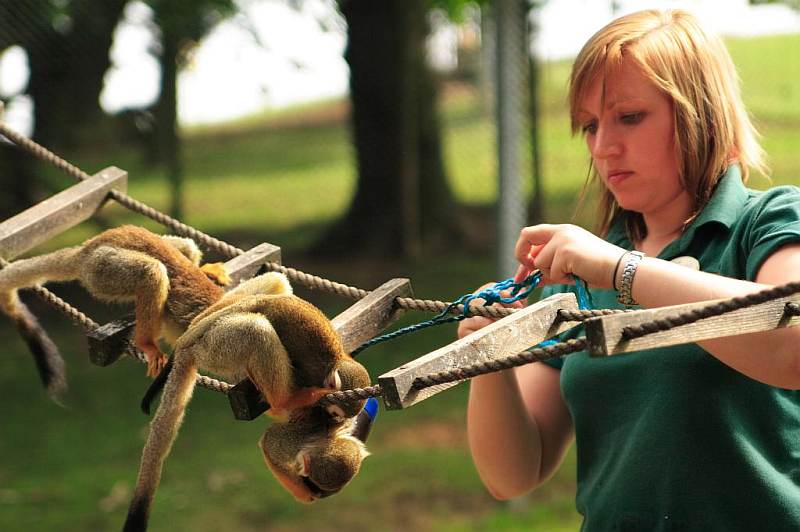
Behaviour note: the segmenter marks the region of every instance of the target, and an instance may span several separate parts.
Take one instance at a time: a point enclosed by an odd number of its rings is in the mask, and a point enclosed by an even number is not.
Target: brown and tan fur
[[[349,418],[341,422],[336,422],[320,409],[313,409],[308,415],[288,423],[275,423],[268,427],[259,443],[266,463],[274,475],[299,502],[309,503],[337,493],[358,473],[361,463],[368,453],[363,442],[353,436],[355,418]]]
[[[223,290],[217,283],[224,284],[230,281],[221,265],[215,264],[200,266],[201,253],[192,240],[171,236],[160,236],[140,227],[123,226],[105,231],[78,246],[67,248],[48,254],[17,261],[0,271],[0,309],[17,322],[29,322],[32,317],[18,297],[17,290],[47,282],[78,280],[95,298],[110,302],[134,302],[136,318],[134,342],[148,357],[148,375],[155,376],[166,360],[158,345],[158,341],[162,336],[172,345],[197,314],[222,298]]]
[[[162,400],[152,422],[143,453],[138,480],[124,530],[145,530],[150,506],[159,482],[162,468],[176,435],[195,385],[197,372],[203,370],[235,382],[248,376],[271,405],[269,414],[290,424],[298,422],[314,410],[329,418],[332,412],[338,424],[341,417],[352,417],[363,408],[363,401],[343,409],[325,411],[311,408],[322,396],[337,389],[368,386],[370,381],[367,371],[344,351],[341,343],[329,320],[313,305],[292,295],[254,295],[248,284],[244,284],[199,315],[177,342],[173,355],[173,366],[165,384]],[[275,475],[291,493],[296,493],[296,483],[286,482],[286,475]]]

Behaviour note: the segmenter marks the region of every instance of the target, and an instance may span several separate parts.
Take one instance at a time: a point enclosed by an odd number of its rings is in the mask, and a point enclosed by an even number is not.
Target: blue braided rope
[[[470,316],[470,304],[476,299],[485,299],[483,306],[489,306],[495,303],[509,304],[527,298],[539,283],[541,279],[541,273],[538,270],[519,283],[515,283],[512,277],[474,293],[466,294],[449,304],[441,313],[429,320],[405,327],[392,332],[374,338],[365,342],[352,352],[350,356],[354,356],[370,347],[409,333],[414,332],[436,325],[460,321]],[[453,316],[448,315],[459,305],[463,305],[463,310],[461,314]],[[508,289],[512,289],[508,297],[504,297],[501,292]]]
[[[369,347],[391,340],[409,333],[418,331],[432,326],[460,321],[470,316],[470,304],[477,299],[484,299],[483,306],[489,306],[495,303],[509,304],[527,298],[540,282],[542,276],[538,269],[519,283],[515,283],[512,277],[474,293],[466,294],[449,304],[442,312],[431,319],[379,336],[365,342],[352,352],[350,356],[355,356]],[[589,309],[593,308],[592,298],[585,282],[573,273],[576,289],[576,295],[580,309]],[[534,347],[543,347],[557,343],[554,338],[540,343]],[[459,305],[463,305],[463,310],[461,314],[453,316],[448,315]],[[502,296],[502,292],[511,289],[510,295],[506,297]]]
[[[581,310],[593,309],[594,307],[591,294],[588,290],[588,284],[576,275],[572,274],[576,289],[576,294],[578,305]]]

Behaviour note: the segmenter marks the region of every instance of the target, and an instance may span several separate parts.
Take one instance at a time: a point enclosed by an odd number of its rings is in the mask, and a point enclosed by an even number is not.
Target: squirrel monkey
[[[172,358],[172,368],[167,378],[161,402],[151,423],[149,435],[144,448],[137,482],[124,530],[143,530],[146,526],[149,509],[160,479],[162,468],[183,418],[185,410],[194,388],[198,371],[207,371],[231,380],[250,379],[270,404],[269,415],[293,424],[311,413],[313,405],[326,394],[339,389],[369,386],[370,379],[366,369],[347,354],[330,322],[321,311],[306,301],[289,294],[261,294],[255,277],[228,293],[218,302],[199,314],[176,343]],[[358,414],[365,404],[363,400],[345,407],[329,406],[324,410],[316,409],[336,423]]]
[[[310,503],[338,492],[358,473],[362,460],[369,455],[363,442],[355,435],[356,417],[337,422],[318,408],[314,408],[305,416],[287,423],[276,422],[267,428],[259,443],[266,463],[276,478],[299,502]]]
[[[0,271],[0,309],[12,318],[33,352],[40,368],[48,362],[41,363],[37,351],[46,351],[50,367],[63,375],[63,362],[60,356],[32,315],[18,297],[17,290],[51,281],[79,281],[94,297],[107,302],[134,302],[136,321],[134,342],[147,356],[149,376],[155,376],[166,360],[156,342],[163,336],[172,345],[197,314],[222,298],[224,292],[220,286],[230,282],[223,266],[217,263],[199,266],[202,253],[191,239],[172,236],[159,236],[143,228],[127,225],[105,231],[77,246],[63,249],[44,255],[16,261]],[[46,386],[50,379],[39,369]]]

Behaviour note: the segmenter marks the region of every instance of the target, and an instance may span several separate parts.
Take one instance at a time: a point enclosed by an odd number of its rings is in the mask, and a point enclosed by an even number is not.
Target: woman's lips
[[[609,187],[618,184],[632,175],[633,175],[633,171],[614,171],[609,174],[607,179]]]

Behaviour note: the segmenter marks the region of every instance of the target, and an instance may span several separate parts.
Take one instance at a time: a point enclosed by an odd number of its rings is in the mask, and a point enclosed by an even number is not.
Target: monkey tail
[[[67,388],[64,362],[56,346],[27,307],[19,298],[17,289],[36,285],[51,280],[69,280],[77,277],[77,267],[74,258],[80,247],[63,249],[49,254],[14,262],[0,271],[0,310],[11,318],[33,356],[40,378],[48,393],[55,401]]]
[[[41,381],[51,398],[58,403],[60,397],[67,389],[67,383],[65,365],[57,347],[35,317],[21,301],[18,305],[16,315],[12,318],[18,331],[27,345],[34,359]]]
[[[124,526],[124,532],[137,532],[146,530],[151,505],[160,480],[163,465],[169,453],[183,419],[186,407],[195,386],[197,370],[195,359],[188,348],[184,350],[177,349],[173,355],[173,366],[167,379],[162,400],[151,423],[148,437],[143,451],[137,483]]]
[[[147,389],[140,404],[140,408],[146,415],[150,416],[150,405],[158,393],[163,389],[165,384],[172,369],[174,359],[171,357]]]

